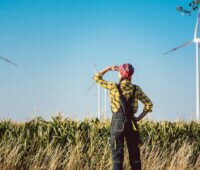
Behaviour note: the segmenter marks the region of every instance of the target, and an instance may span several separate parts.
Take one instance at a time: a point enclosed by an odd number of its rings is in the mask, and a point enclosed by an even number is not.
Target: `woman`
[[[95,74],[93,78],[96,82],[96,83],[104,88],[108,89],[110,94],[111,108],[113,114],[112,119],[111,127],[110,146],[112,151],[113,167],[114,170],[123,170],[124,152],[124,138],[126,138],[127,145],[129,154],[130,165],[132,170],[141,170],[140,150],[139,149],[140,139],[137,122],[144,118],[148,112],[152,112],[153,105],[151,101],[138,85],[131,84],[131,78],[134,73],[134,69],[131,64],[127,63],[120,66],[111,66],[104,69],[98,73]],[[107,81],[103,79],[103,75],[109,71],[118,71],[119,84]],[[134,116],[138,109],[138,100],[144,104],[144,108],[142,113],[137,117]]]

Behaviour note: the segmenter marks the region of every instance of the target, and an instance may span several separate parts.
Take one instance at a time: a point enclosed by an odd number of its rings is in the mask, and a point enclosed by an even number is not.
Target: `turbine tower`
[[[104,89],[104,111],[101,110],[101,88],[98,84],[97,86],[97,105],[98,119],[101,119],[102,117],[106,119],[107,115],[107,91],[108,90]]]
[[[97,96],[97,108],[98,110],[97,109],[98,115],[99,120],[101,117],[101,90],[99,85],[97,85],[97,91],[98,89]]]
[[[187,42],[163,54],[165,55],[170,53],[171,52],[175,51],[180,48],[187,46],[193,43],[197,44],[196,45],[196,118],[199,123],[200,119],[200,107],[199,103],[200,101],[199,97],[200,99],[199,88],[200,88],[199,85],[199,52],[200,42],[200,38],[198,37],[199,25],[200,13],[200,9],[197,16],[197,18],[196,25],[194,33],[194,37],[193,40]]]
[[[98,84],[97,87],[97,109],[98,119],[100,120],[102,117],[106,119],[107,115],[107,91],[108,90],[104,89],[104,110],[102,113],[101,106],[101,88]],[[93,61],[94,66],[95,70],[95,72],[98,72],[97,67],[95,62]],[[95,84],[94,82],[92,86]],[[90,87],[89,90],[91,89]]]

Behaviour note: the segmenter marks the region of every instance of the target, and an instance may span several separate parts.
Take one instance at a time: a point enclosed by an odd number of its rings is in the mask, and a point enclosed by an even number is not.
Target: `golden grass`
[[[17,170],[21,169],[34,170],[75,170],[79,169],[94,170],[106,170],[112,169],[112,162],[110,149],[108,145],[108,141],[110,133],[110,121],[108,120],[100,121],[96,119],[94,120],[74,121],[69,119],[65,119],[61,117],[53,117],[51,121],[46,121],[40,117],[25,123],[17,123],[9,120],[0,122],[0,170]],[[200,124],[193,122],[185,122],[181,121],[177,122],[169,122],[165,121],[161,122],[147,121],[143,121],[139,123],[140,131],[143,143],[140,147],[141,151],[142,166],[144,170],[177,170],[192,169],[197,170],[200,166]],[[129,169],[129,163],[127,149],[125,146],[125,154],[124,169]]]

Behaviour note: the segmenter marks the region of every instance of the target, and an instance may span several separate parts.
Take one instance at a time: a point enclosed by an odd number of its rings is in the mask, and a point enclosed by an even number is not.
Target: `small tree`
[[[186,14],[191,15],[192,11],[194,11],[198,9],[200,4],[200,0],[194,0],[189,3],[187,8],[181,7],[183,6],[178,6],[177,9],[179,11],[183,14]]]

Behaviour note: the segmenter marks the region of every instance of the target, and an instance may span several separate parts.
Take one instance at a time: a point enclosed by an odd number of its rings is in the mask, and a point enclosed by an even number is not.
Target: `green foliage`
[[[177,9],[179,11],[183,14],[186,14],[191,15],[192,11],[196,11],[198,8],[199,10],[200,0],[194,0],[189,3],[187,8],[181,7],[183,6],[178,6]]]

